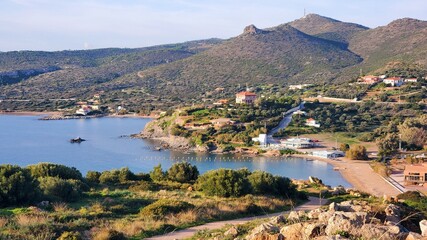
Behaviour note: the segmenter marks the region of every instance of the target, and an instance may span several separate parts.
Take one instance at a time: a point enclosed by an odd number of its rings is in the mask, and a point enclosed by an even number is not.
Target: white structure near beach
[[[331,159],[339,157],[343,157],[345,155],[344,152],[340,151],[328,151],[324,150],[326,151],[313,151],[312,154],[313,156],[318,157],[324,158]]]
[[[259,142],[261,146],[266,146],[267,144],[267,134],[259,134],[259,137],[253,138],[252,137],[252,141],[257,142]]]
[[[282,145],[287,148],[300,149],[306,148],[310,148],[314,146],[314,143],[308,138],[288,138],[290,139],[282,140],[281,143]]]
[[[312,118],[310,118],[306,120],[306,124],[304,125],[318,128],[320,127],[320,124],[316,122],[317,121]]]

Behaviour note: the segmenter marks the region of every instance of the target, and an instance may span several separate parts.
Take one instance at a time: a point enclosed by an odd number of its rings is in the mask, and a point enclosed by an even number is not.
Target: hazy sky
[[[409,17],[427,20],[427,0],[267,0],[145,0],[0,0],[0,51],[23,50],[47,50],[86,49],[112,47],[139,47],[217,37],[222,38],[227,38],[240,34],[245,26],[253,24],[260,28],[269,27],[292,21],[303,16],[304,8],[310,13],[315,13],[348,22],[355,22],[370,27],[385,25],[398,18]]]

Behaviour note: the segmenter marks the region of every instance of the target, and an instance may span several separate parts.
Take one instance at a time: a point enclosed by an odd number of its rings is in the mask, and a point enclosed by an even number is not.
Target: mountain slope
[[[366,27],[358,24],[352,23],[343,22],[315,14],[310,14],[306,16],[289,23],[293,27],[307,34],[315,36],[321,38],[338,42],[345,44],[348,44],[351,38],[357,33],[370,29]]]
[[[349,49],[364,58],[362,65],[371,70],[385,66],[388,62],[397,61],[406,61],[418,63],[422,65],[427,65],[427,21],[426,21],[407,18],[396,20],[385,26],[361,32],[357,34],[350,40]]]
[[[276,83],[281,84],[305,81],[325,81],[335,77],[339,69],[359,63],[361,60],[358,56],[343,48],[340,44],[308,35],[288,25],[282,25],[272,30],[261,30],[252,25],[245,28],[244,33],[234,38],[228,40],[206,51],[191,57],[173,63],[142,71],[135,75],[117,79],[107,84],[107,88],[113,86],[110,84],[126,86],[143,87],[149,92],[157,95],[170,94],[180,98],[195,98],[216,87],[226,87],[233,92],[238,84],[250,83],[252,85],[267,83]],[[186,94],[182,95],[183,90]]]

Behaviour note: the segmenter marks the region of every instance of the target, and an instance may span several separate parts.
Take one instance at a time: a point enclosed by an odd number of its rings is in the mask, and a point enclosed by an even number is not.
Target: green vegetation
[[[347,150],[346,155],[346,157],[352,160],[367,160],[368,158],[366,147],[365,147],[361,145],[353,145]]]
[[[0,239],[81,239],[85,236],[94,239],[139,239],[211,221],[250,216],[287,209],[306,196],[298,192],[287,178],[274,176],[264,172],[256,172],[252,173],[247,170],[232,170],[222,169],[216,174],[209,172],[199,176],[197,168],[187,163],[177,163],[164,172],[159,165],[153,169],[152,174],[135,174],[126,168],[101,172],[88,172],[84,178],[76,169],[54,164],[42,163],[24,168],[8,165],[0,165]],[[154,179],[149,176],[161,176]]]

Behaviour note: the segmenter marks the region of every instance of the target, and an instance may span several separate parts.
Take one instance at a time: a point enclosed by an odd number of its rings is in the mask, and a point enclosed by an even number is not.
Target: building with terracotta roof
[[[242,91],[244,92],[237,93],[236,96],[236,103],[239,104],[254,104],[257,97],[257,95],[255,93],[247,91]]]
[[[360,84],[365,84],[370,85],[375,84],[381,81],[381,78],[377,76],[369,75],[367,76],[365,76],[359,79],[357,83]]]
[[[404,178],[405,184],[409,185],[416,184],[426,184],[427,182],[427,163],[421,163],[423,164],[418,164],[406,165],[405,167],[404,174]]]

